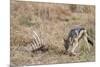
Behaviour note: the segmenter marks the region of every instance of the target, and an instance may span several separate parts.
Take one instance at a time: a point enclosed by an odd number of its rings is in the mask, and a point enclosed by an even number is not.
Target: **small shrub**
[[[78,16],[74,16],[73,15],[72,20],[80,20],[80,17]]]

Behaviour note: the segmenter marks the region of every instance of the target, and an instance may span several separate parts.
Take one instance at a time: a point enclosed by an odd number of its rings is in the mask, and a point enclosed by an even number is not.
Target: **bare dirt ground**
[[[95,41],[95,6],[91,5],[90,6],[86,5],[81,5],[63,4],[59,4],[53,3],[55,4],[50,3],[46,3],[22,2],[16,1],[18,2],[12,1],[11,2],[11,28],[10,26],[11,32],[11,45],[10,49],[11,53],[10,55],[11,61],[11,65],[20,65],[45,64],[65,63],[80,62],[91,62],[95,61],[95,46],[93,47],[91,47],[91,51],[89,52],[85,44],[86,44],[82,39],[80,43],[78,44],[80,44],[76,51],[77,52],[80,54],[77,56],[71,56],[63,54],[63,53],[65,50],[64,46],[64,42],[63,39],[66,38],[70,30],[76,26],[81,26],[86,28],[88,32],[89,36],[91,36]],[[49,50],[47,52],[43,53],[39,52],[37,53],[33,53],[29,50],[30,51],[25,50],[25,45],[29,45],[27,44],[30,43],[32,39],[32,30],[35,30],[41,39],[43,40],[44,44],[49,46]],[[29,48],[31,47],[26,47]]]

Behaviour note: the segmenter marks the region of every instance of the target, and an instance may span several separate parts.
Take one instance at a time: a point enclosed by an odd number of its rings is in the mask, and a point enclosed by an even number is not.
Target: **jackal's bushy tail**
[[[87,39],[91,46],[92,45],[93,47],[93,43],[94,44],[92,39],[88,36]]]

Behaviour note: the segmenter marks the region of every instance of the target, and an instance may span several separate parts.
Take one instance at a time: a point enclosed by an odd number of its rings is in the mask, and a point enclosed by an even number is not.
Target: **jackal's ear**
[[[63,38],[64,42],[66,42],[65,38],[64,40]]]
[[[64,38],[62,39],[65,41],[68,39]]]

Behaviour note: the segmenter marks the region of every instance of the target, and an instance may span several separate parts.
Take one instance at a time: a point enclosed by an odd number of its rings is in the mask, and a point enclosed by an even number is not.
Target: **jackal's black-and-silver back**
[[[85,30],[85,28],[78,27],[80,28],[76,28],[72,29],[69,33],[69,36],[67,37],[76,38],[79,36],[79,35],[81,31]]]

